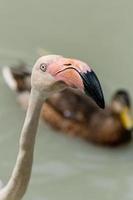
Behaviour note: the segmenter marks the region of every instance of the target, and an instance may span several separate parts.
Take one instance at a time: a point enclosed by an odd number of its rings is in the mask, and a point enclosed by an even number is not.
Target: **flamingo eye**
[[[40,68],[44,73],[46,71],[47,67],[48,66],[44,63],[40,64]]]

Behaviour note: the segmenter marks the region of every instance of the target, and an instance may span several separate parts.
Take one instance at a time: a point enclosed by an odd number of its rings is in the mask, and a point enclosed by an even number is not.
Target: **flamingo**
[[[35,64],[32,71],[31,80],[31,89],[29,103],[24,123],[21,133],[19,143],[19,151],[17,157],[16,163],[10,178],[8,182],[0,191],[0,200],[20,200],[24,195],[28,186],[29,180],[30,179],[33,160],[35,142],[38,124],[41,109],[45,100],[51,95],[56,92],[62,91],[67,87],[74,87],[86,92],[88,94],[90,94],[94,101],[103,108],[104,106],[104,99],[102,90],[99,82],[96,76],[89,66],[81,61],[71,60],[73,63],[70,67],[69,63],[69,59],[63,57],[59,55],[47,55],[49,56],[44,56],[38,59]]]

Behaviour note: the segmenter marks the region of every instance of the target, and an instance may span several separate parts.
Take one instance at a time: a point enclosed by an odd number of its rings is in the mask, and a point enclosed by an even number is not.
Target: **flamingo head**
[[[71,87],[79,89],[84,92],[92,98],[96,103],[96,104],[102,108],[105,106],[103,93],[101,87],[100,83],[96,75],[92,69],[85,63],[79,60],[66,58],[63,57],[58,55],[47,55],[49,56],[44,56],[38,59],[34,66],[32,74],[31,83],[32,87],[36,88],[36,89],[46,93],[47,92],[51,94],[52,93],[63,90],[67,87]]]

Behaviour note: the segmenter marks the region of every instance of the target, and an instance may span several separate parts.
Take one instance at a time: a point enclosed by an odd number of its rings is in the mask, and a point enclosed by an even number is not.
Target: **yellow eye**
[[[44,73],[46,71],[47,67],[48,66],[44,63],[40,64],[40,68]]]

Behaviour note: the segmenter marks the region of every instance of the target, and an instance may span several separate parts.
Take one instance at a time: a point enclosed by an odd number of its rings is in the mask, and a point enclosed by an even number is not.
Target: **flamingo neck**
[[[21,134],[19,144],[19,150],[16,163],[11,176],[6,186],[0,190],[0,200],[21,200],[26,191],[29,182],[32,169],[33,157],[35,140],[39,119],[40,114],[44,99],[42,100],[40,97],[40,93],[32,88],[31,92],[29,104]]]

